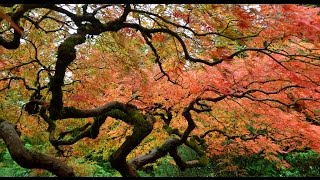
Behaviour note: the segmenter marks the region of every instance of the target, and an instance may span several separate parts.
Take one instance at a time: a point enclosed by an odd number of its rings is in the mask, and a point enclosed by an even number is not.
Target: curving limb
[[[38,168],[47,170],[60,177],[71,177],[75,176],[74,172],[73,172],[72,168],[62,161],[53,157],[40,153],[30,151],[25,148],[22,142],[14,125],[0,118],[0,136],[4,141],[9,151],[12,158],[21,166],[29,169]]]
[[[125,142],[119,147],[117,151],[112,154],[109,159],[111,163],[112,166],[120,172],[122,176],[127,177],[133,177],[137,176],[137,174],[136,169],[131,166],[126,160],[127,155],[136,147],[140,144],[145,137],[151,133],[155,119],[150,115],[148,115],[144,121],[141,116],[136,119],[134,119],[134,126],[132,135],[131,135],[127,137]]]
[[[43,107],[40,112],[42,117],[49,125],[48,130],[50,134],[49,139],[52,144],[56,147],[63,145],[71,145],[84,138],[87,137],[95,139],[99,135],[100,128],[107,118],[107,117],[111,117],[116,119],[121,120],[128,124],[133,125],[133,131],[132,135],[128,136],[125,141],[110,157],[110,161],[112,166],[120,172],[124,177],[131,176],[137,176],[136,169],[126,162],[126,158],[131,151],[140,144],[143,139],[151,133],[155,120],[153,116],[149,114],[143,115],[137,110],[135,106],[129,104],[125,104],[120,102],[114,101],[97,108],[88,110],[81,110],[69,107],[64,109],[61,118],[82,117],[94,117],[94,122],[77,129],[77,134],[70,139],[66,140],[62,139],[65,135],[76,131],[74,130],[60,133],[60,136],[57,140],[55,137],[55,132],[56,126],[55,122],[50,119],[46,114],[46,109]]]

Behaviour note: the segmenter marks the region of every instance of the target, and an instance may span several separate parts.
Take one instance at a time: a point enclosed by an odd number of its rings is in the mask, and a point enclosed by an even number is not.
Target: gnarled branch
[[[63,177],[71,177],[75,176],[75,175],[71,167],[70,167],[62,161],[53,157],[40,153],[32,152],[26,149],[25,148],[13,124],[9,123],[2,119],[0,119],[0,136],[4,141],[9,151],[12,158],[21,166],[29,169],[38,168],[47,170],[58,176]]]

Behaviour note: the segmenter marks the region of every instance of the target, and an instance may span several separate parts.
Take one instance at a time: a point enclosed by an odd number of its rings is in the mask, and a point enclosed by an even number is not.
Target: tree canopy
[[[79,174],[67,158],[101,153],[122,176],[138,176],[137,170],[166,156],[171,156],[180,170],[200,166],[206,166],[211,156],[228,153],[263,153],[266,159],[276,159],[275,155],[308,148],[320,152],[320,7],[288,4],[269,5],[229,4],[91,4],[0,4],[1,29],[0,44],[0,135],[14,160],[23,167],[45,169],[58,176],[74,176]],[[49,141],[52,149],[40,152],[34,152],[25,148],[20,137],[32,137],[42,142]],[[197,159],[187,160],[180,157],[177,147],[186,145],[199,155]],[[80,150],[84,145],[87,150]]]

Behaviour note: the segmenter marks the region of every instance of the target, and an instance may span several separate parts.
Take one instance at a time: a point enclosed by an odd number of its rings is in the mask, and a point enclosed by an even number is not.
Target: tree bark
[[[22,142],[17,132],[14,127],[14,125],[4,120],[0,119],[0,136],[4,141],[6,145],[13,160],[17,163],[24,168],[32,169],[35,168],[43,169],[47,170],[60,177],[74,177],[75,175],[71,167],[70,167],[65,163],[60,160],[50,156],[41,153],[31,152],[24,147]]]

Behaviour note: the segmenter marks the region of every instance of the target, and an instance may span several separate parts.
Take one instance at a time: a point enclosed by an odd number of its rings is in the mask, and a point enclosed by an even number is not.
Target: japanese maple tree
[[[264,152],[266,158],[273,159],[277,153],[287,153],[297,149],[310,148],[320,152],[320,100],[320,8],[300,5],[284,5],[189,4],[145,5],[83,4],[79,5],[29,4],[1,4],[0,69],[0,97],[1,104],[0,135],[14,160],[23,167],[45,169],[59,176],[75,176],[76,172],[61,159],[67,147],[73,146],[78,142],[97,149],[97,153],[106,146],[99,147],[99,142],[95,139],[103,139],[112,133],[119,137],[124,135],[116,150],[110,154],[109,160],[112,166],[124,176],[138,176],[138,169],[165,156],[170,155],[181,170],[188,168],[207,165],[211,156],[235,151],[240,154]],[[20,139],[20,134],[31,135],[39,133],[46,130],[46,138],[61,155],[47,155],[25,149]],[[199,158],[189,161],[183,160],[176,149],[184,144],[198,153]],[[106,129],[115,121],[122,121],[120,127],[110,132]],[[152,134],[156,139],[151,142],[144,140]],[[45,126],[40,128],[36,124],[37,119]]]

